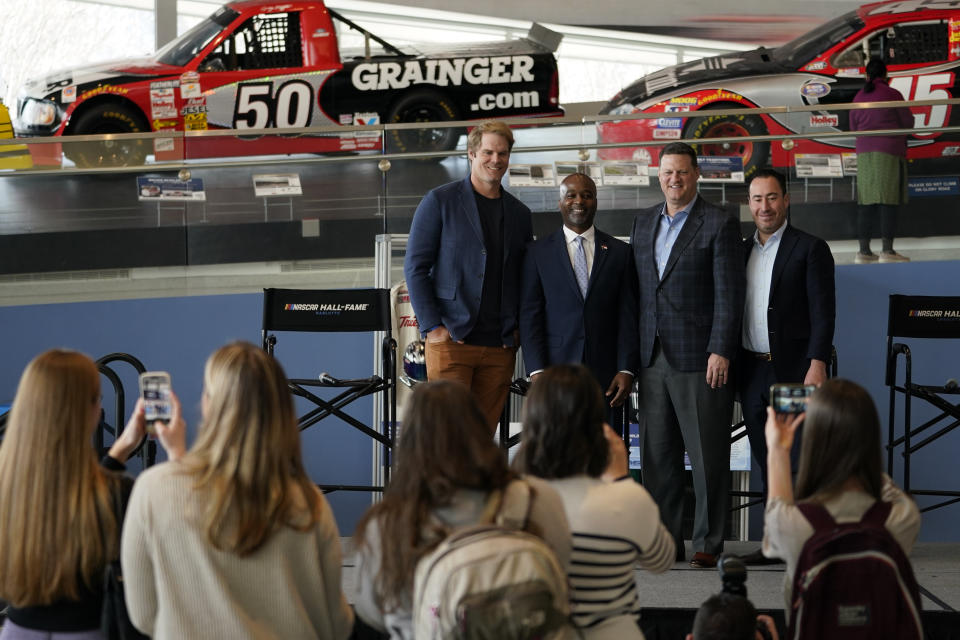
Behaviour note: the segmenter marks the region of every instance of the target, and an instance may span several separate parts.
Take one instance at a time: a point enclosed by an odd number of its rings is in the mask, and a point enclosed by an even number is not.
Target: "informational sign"
[[[908,192],[910,197],[924,197],[953,196],[960,195],[960,178],[952,176],[942,176],[938,177],[912,177],[908,179]]]
[[[603,185],[610,186],[628,185],[635,186],[649,186],[650,180],[646,165],[638,163],[619,163],[609,162],[602,165],[603,179]]]
[[[797,178],[825,177],[834,177],[839,178],[843,177],[843,173],[842,160],[840,154],[798,154],[794,155]]]
[[[293,173],[285,174],[257,174],[253,175],[253,183],[256,197],[287,196],[298,196],[302,195],[302,189],[299,174]]]
[[[509,185],[512,187],[533,187],[556,186],[554,167],[552,164],[523,164],[519,165],[511,165],[508,172],[509,178]]]
[[[590,177],[599,187],[603,182],[603,178],[602,163],[596,162],[564,161],[557,161],[555,165],[558,186],[568,175],[576,173],[581,173]]]
[[[744,435],[731,444],[730,461],[730,471],[751,471],[751,452],[748,438]],[[629,469],[641,469],[641,458],[639,442],[639,425],[631,422],[629,441]],[[684,465],[687,470],[691,469],[689,457],[685,452],[684,457]],[[738,432],[734,432],[734,437],[746,429],[742,426]]]
[[[137,177],[137,184],[138,200],[143,201],[206,201],[202,179],[181,180],[177,178]]]
[[[701,181],[706,182],[719,182],[742,183],[744,179],[743,158],[738,156],[698,156],[698,164],[700,171]]]
[[[843,176],[857,176],[857,153],[841,153],[842,163]]]

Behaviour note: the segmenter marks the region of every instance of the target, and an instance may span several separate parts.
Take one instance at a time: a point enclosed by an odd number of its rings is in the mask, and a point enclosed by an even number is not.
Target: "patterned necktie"
[[[588,285],[588,272],[586,258],[583,243],[584,238],[578,235],[576,238],[577,245],[574,260],[574,271],[577,282],[582,295],[585,299]]]

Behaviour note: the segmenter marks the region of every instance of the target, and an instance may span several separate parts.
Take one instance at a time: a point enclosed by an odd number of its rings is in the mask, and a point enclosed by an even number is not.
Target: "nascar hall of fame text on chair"
[[[264,289],[262,333],[262,347],[272,355],[278,338],[270,331],[289,332],[381,332],[385,334],[380,345],[380,374],[375,373],[368,378],[341,379],[325,372],[308,379],[289,378],[290,393],[307,400],[316,406],[298,418],[299,429],[303,430],[331,416],[335,416],[379,443],[388,452],[392,451],[395,437],[396,389],[396,344],[391,335],[390,292],[386,289],[314,290],[287,289]],[[346,412],[345,408],[362,397],[381,395],[383,433],[365,424]],[[318,485],[323,490],[382,491],[383,485]],[[331,399],[322,398],[312,391],[320,388],[342,389]],[[389,454],[379,458],[385,461],[383,471],[384,485],[389,479]]]
[[[919,450],[933,443],[960,425],[960,403],[951,402],[947,397],[960,394],[960,386],[955,379],[950,379],[941,385],[920,384],[913,381],[913,359],[909,346],[901,342],[894,342],[895,338],[947,339],[960,339],[960,296],[919,296],[891,295],[889,301],[886,374],[885,383],[890,389],[887,454],[887,470],[893,476],[894,451],[902,445],[903,467],[902,489],[913,495],[947,498],[940,502],[920,509],[924,512],[960,502],[960,490],[915,489],[911,487],[911,457]],[[931,405],[939,413],[915,427],[912,423],[912,401],[915,397]],[[901,393],[904,399],[903,420],[903,434],[897,438],[895,428],[896,397]],[[897,383],[898,360],[902,355],[904,360],[904,377],[902,385]],[[918,440],[921,433],[942,424],[937,431]]]

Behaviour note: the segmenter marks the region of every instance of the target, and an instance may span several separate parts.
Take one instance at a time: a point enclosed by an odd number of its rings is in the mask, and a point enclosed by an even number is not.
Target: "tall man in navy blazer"
[[[695,150],[683,143],[670,143],[660,153],[659,180],[666,201],[637,214],[630,238],[639,280],[639,319],[640,367],[638,385],[641,415],[643,419],[642,480],[660,507],[662,519],[674,538],[680,559],[683,551],[682,524],[684,481],[683,455],[685,446],[692,466],[696,503],[691,566],[701,568],[713,567],[723,546],[723,529],[729,506],[729,459],[733,396],[730,365],[738,350],[745,289],[742,241],[737,220],[697,195],[699,172]]]
[[[789,202],[785,177],[775,170],[762,169],[752,177],[749,187],[749,206],[757,229],[754,235],[745,240],[747,291],[742,334],[742,352],[737,364],[737,374],[741,403],[752,452],[766,487],[767,451],[764,433],[770,386],[775,383],[800,383],[818,385],[827,380],[827,364],[830,360],[835,323],[835,273],[833,257],[826,242],[788,224],[787,217]],[[796,470],[800,439],[799,434],[794,443],[792,468]],[[752,553],[746,559],[752,562],[763,561],[759,553]]]
[[[533,376],[552,364],[583,363],[589,368],[605,391],[611,407],[620,407],[629,395],[637,366],[636,335],[636,278],[631,249],[627,244],[596,228],[593,224],[597,208],[597,187],[588,175],[576,173],[566,177],[561,185],[559,207],[563,223],[562,228],[528,246],[524,262],[520,311],[520,339],[526,370]],[[608,420],[615,430],[622,430],[621,412],[611,411]]]
[[[514,140],[511,130],[500,121],[485,121],[468,134],[468,156],[471,168],[468,177],[431,190],[422,200],[415,213],[408,240],[404,271],[411,301],[422,334],[426,336],[426,362],[428,379],[454,379],[470,387],[492,430],[497,424],[512,380],[517,344],[520,276],[525,246],[532,238],[531,210],[501,187],[501,179],[506,172]]]

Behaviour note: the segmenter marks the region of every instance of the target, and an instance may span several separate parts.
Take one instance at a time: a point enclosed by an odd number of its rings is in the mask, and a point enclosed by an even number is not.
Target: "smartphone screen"
[[[807,408],[807,404],[810,396],[816,388],[814,385],[792,384],[776,384],[771,386],[770,391],[770,403],[776,413],[797,414],[805,412]]]
[[[140,388],[144,406],[146,420],[147,424],[157,421],[169,422],[172,416],[171,391],[170,375],[165,372],[146,372],[140,375]]]

